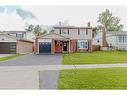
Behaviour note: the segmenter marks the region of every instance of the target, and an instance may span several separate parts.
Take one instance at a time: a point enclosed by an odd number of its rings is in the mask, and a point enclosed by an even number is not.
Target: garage
[[[0,54],[23,54],[28,53],[33,51],[33,42],[25,39],[20,39],[10,35],[4,34],[0,34]]]
[[[16,52],[16,42],[0,42],[0,54],[15,54]]]
[[[39,42],[39,53],[51,53],[51,42]]]

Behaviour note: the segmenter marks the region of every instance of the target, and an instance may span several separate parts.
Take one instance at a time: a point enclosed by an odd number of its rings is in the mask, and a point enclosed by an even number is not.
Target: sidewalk
[[[0,71],[10,71],[25,70],[34,70],[38,71],[51,70],[55,70],[70,69],[78,69],[83,68],[81,69],[86,68],[104,68],[119,67],[127,67],[127,63],[119,63],[115,64],[92,64],[78,65],[38,65],[24,66],[0,66]]]

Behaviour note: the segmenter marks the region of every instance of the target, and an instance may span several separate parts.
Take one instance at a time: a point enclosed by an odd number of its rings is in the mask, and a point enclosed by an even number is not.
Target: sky
[[[54,25],[58,23],[60,21],[64,22],[68,22],[70,25],[79,26],[87,26],[87,23],[90,22],[93,27],[97,25],[98,25],[97,19],[100,13],[106,9],[108,9],[112,12],[114,16],[121,18],[121,19],[120,23],[124,25],[124,30],[127,30],[127,16],[126,9],[127,11],[127,6],[0,6],[0,31],[9,30],[24,30],[24,27],[29,24],[33,24],[50,25]]]

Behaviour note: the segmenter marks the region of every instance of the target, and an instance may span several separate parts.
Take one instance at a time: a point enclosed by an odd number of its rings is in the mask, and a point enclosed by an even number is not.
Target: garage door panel
[[[0,42],[0,54],[12,54],[16,53],[16,43],[3,42]]]
[[[39,53],[51,53],[51,42],[40,42],[39,45]]]

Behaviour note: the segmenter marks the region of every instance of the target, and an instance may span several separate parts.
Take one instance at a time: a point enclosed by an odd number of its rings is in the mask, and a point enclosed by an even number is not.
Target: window
[[[59,30],[59,34],[61,34],[61,27]]]
[[[127,43],[127,37],[125,36],[118,36],[118,42],[121,43]]]
[[[88,35],[88,29],[86,29],[86,35]]]
[[[68,30],[68,36],[69,34],[69,28]]]
[[[77,44],[78,49],[87,49],[88,47],[88,41],[86,40],[79,40],[78,39]]]
[[[16,37],[21,38],[23,38],[23,34],[16,34]]]
[[[78,35],[80,35],[80,29],[78,29]]]
[[[97,40],[97,44],[98,43],[101,41]]]

